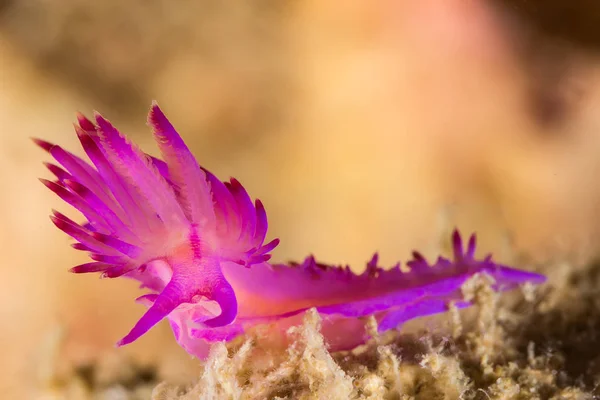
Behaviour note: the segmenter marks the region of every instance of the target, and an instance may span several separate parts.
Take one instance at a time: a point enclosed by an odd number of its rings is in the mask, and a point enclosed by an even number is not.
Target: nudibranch
[[[297,323],[306,310],[316,308],[323,318],[323,334],[332,350],[348,349],[366,340],[364,317],[374,315],[380,331],[396,328],[409,319],[446,311],[450,302],[465,308],[460,288],[464,282],[477,273],[485,273],[493,279],[495,291],[508,290],[526,282],[541,283],[545,279],[542,275],[518,270],[495,263],[490,256],[483,259],[475,259],[475,236],[471,236],[465,246],[458,232],[453,235],[453,258],[439,258],[433,265],[417,252],[407,264],[409,272],[401,270],[399,265],[387,270],[378,266],[376,254],[363,272],[357,275],[347,267],[328,266],[317,262],[311,255],[301,263],[270,264],[270,253],[279,244],[277,239],[265,243],[268,223],[264,205],[258,200],[253,202],[243,186],[234,178],[225,183],[200,166],[179,135],[155,102],[151,108],[148,120],[161,154],[162,160],[146,154],[117,130],[108,120],[96,113],[93,121],[78,113],[75,129],[80,142],[91,163],[60,147],[39,139],[33,139],[61,165],[45,163],[56,179],[42,181],[46,186],[83,215],[86,220],[81,224],[54,210],[51,221],[76,241],[72,247],[88,252],[93,261],[71,268],[76,273],[97,272],[108,278],[125,277],[136,280],[149,292],[137,299],[148,309],[131,330],[118,344],[123,345],[133,342],[160,321],[167,318],[179,344],[194,356],[204,358],[211,342],[230,340],[259,324],[268,324],[281,331]]]

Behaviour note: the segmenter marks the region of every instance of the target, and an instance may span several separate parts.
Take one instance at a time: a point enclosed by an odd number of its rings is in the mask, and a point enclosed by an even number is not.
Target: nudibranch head
[[[127,276],[137,279],[154,293],[144,299],[153,301],[151,307],[120,344],[133,341],[182,304],[195,304],[200,300],[218,305],[216,313],[206,312],[203,323],[208,327],[230,324],[238,314],[235,294],[222,273],[221,264],[230,262],[245,268],[270,259],[269,252],[278,244],[277,240],[264,244],[268,226],[266,213],[261,201],[253,202],[241,184],[235,179],[224,183],[200,167],[183,141],[157,105],[153,104],[148,119],[162,156],[162,160],[147,155],[129,141],[107,120],[95,113],[95,123],[80,114],[75,129],[82,146],[90,160],[91,164],[58,146],[35,138],[38,145],[49,152],[61,166],[48,163],[47,167],[56,177],[55,181],[41,180],[47,187],[84,215],[87,221],[81,225],[55,210],[51,218],[54,224],[77,241],[72,247],[89,252],[93,261],[73,268],[75,273],[100,272],[107,277]]]
[[[409,272],[400,271],[399,265],[386,270],[378,266],[376,254],[362,274],[356,274],[349,269],[319,264],[311,255],[303,263],[269,264],[270,253],[278,244],[277,238],[265,244],[268,224],[264,205],[258,200],[253,202],[243,186],[234,178],[225,183],[200,166],[179,135],[157,105],[153,103],[148,120],[163,159],[147,155],[125,137],[104,117],[96,113],[93,122],[78,113],[75,131],[90,162],[46,141],[35,139],[36,143],[51,154],[60,165],[45,163],[56,180],[41,180],[46,186],[83,215],[87,220],[80,224],[55,210],[50,218],[56,226],[76,240],[72,247],[89,253],[93,261],[71,268],[74,273],[97,272],[108,278],[125,277],[137,280],[149,293],[137,299],[149,309],[118,344],[123,345],[135,340],[164,318],[168,319],[178,342],[189,352],[199,357],[207,356],[208,343],[233,339],[254,325],[268,323],[281,332],[299,322],[302,312],[315,307],[323,317],[323,332],[332,349],[344,349],[360,344],[365,338],[363,316],[374,315],[381,330],[394,328],[412,318],[446,311],[451,301],[461,308],[469,304],[462,300],[461,286],[476,273],[484,273],[493,278],[495,290],[507,290],[526,282],[539,283],[545,281],[543,276],[497,264],[489,256],[481,260],[475,259],[475,236],[471,237],[465,248],[458,232],[453,235],[453,258],[440,258],[431,265],[417,252],[408,264]]]

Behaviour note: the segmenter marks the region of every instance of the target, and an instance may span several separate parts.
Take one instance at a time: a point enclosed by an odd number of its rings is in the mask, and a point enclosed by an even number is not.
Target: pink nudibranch
[[[307,309],[316,308],[323,318],[323,334],[332,350],[349,349],[366,340],[363,316],[375,315],[380,331],[396,328],[409,319],[446,311],[450,301],[461,307],[470,305],[462,300],[461,285],[476,273],[486,273],[494,279],[494,290],[508,290],[526,282],[541,283],[545,279],[542,275],[518,270],[492,262],[491,255],[481,260],[475,258],[475,236],[471,236],[465,248],[458,232],[453,235],[453,259],[439,258],[432,266],[417,252],[407,264],[411,272],[401,271],[399,265],[387,270],[378,267],[376,254],[362,274],[355,274],[350,269],[319,264],[311,255],[303,263],[269,264],[270,252],[278,245],[278,239],[265,243],[268,225],[265,209],[259,199],[254,202],[236,179],[224,183],[200,166],[179,135],[157,105],[153,103],[148,119],[163,160],[145,154],[98,113],[94,123],[79,113],[75,130],[90,163],[56,145],[35,138],[36,143],[51,154],[60,165],[45,163],[56,177],[55,181],[41,180],[47,187],[84,215],[87,221],[81,225],[55,210],[51,218],[55,225],[77,241],[72,247],[88,252],[94,261],[71,268],[76,273],[99,272],[106,277],[125,277],[137,280],[150,292],[137,300],[149,308],[119,345],[133,342],[164,318],[168,319],[179,344],[194,355],[204,359],[210,342],[231,340],[257,324],[270,324],[281,331],[297,323]]]

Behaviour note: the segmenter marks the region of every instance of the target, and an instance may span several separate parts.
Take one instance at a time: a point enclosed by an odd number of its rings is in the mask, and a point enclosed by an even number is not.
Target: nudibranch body
[[[347,267],[325,266],[309,256],[303,263],[269,264],[270,253],[278,244],[277,238],[265,244],[268,224],[265,209],[259,200],[253,201],[237,179],[223,182],[201,167],[178,134],[157,105],[153,104],[148,119],[163,160],[146,155],[98,113],[94,122],[79,114],[75,130],[91,164],[57,146],[36,138],[36,143],[49,152],[60,165],[45,164],[57,179],[41,181],[65,201],[82,213],[87,220],[81,225],[55,210],[51,218],[55,225],[77,241],[72,247],[88,252],[94,261],[71,268],[76,273],[100,272],[105,277],[125,277],[137,280],[149,293],[137,299],[149,309],[118,344],[125,345],[137,339],[164,318],[168,319],[178,342],[191,354],[204,358],[210,342],[231,340],[257,324],[270,324],[281,331],[295,324],[306,310],[315,307],[324,318],[323,333],[332,350],[351,348],[366,340],[363,316],[375,315],[380,331],[396,328],[409,319],[446,311],[451,301],[461,308],[469,304],[462,300],[461,285],[476,273],[487,273],[494,281],[494,290],[508,290],[526,282],[541,283],[545,278],[540,275],[510,268],[493,262],[490,256],[481,260],[475,259],[475,237],[471,236],[465,248],[458,232],[453,233],[453,259],[439,258],[432,266],[417,252],[408,264],[409,272],[402,271],[398,265],[388,271],[378,267],[376,254],[362,274],[356,274]]]

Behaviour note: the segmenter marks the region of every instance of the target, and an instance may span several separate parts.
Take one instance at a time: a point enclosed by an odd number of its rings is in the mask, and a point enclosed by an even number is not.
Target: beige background
[[[552,263],[565,259],[577,264],[597,254],[600,189],[600,63],[594,54],[567,44],[535,39],[528,29],[505,12],[482,1],[354,1],[263,2],[262,6],[242,7],[233,0],[219,6],[190,2],[173,9],[166,0],[149,6],[111,1],[94,5],[74,0],[55,5],[41,1],[8,3],[0,19],[0,247],[2,252],[0,290],[0,384],[10,386],[6,399],[32,395],[42,366],[39,352],[60,326],[66,334],[65,356],[80,363],[108,351],[144,311],[132,301],[139,293],[131,282],[70,275],[66,269],[86,259],[68,246],[69,238],[54,228],[47,217],[52,207],[68,210],[35,179],[48,174],[41,163],[49,158],[29,141],[30,136],[42,137],[80,153],[71,126],[75,111],[99,110],[150,152],[156,151],[144,125],[146,108],[156,98],[204,165],[223,179],[234,176],[267,205],[272,235],[283,241],[275,255],[276,260],[299,259],[312,252],[326,262],[352,263],[358,270],[376,249],[386,265],[406,258],[414,247],[433,255],[439,247],[439,233],[456,224],[466,231],[477,230],[482,238],[482,251],[494,251],[502,261],[529,260],[531,268],[551,270]],[[147,362],[161,359],[164,369],[196,364],[173,342],[168,326],[161,326],[124,350]]]

